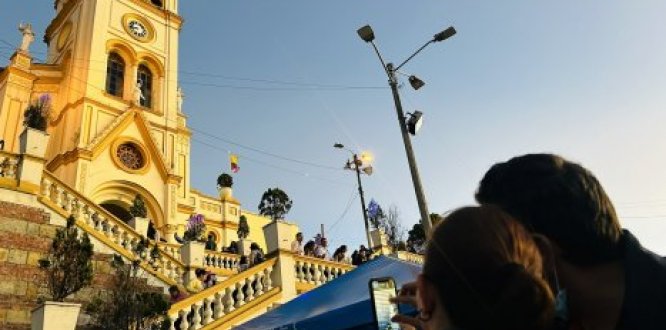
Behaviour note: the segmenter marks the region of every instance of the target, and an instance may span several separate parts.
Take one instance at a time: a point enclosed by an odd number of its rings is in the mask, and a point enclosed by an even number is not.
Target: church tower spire
[[[178,221],[178,205],[189,201],[189,154],[190,132],[186,125],[186,116],[179,110],[182,97],[178,84],[178,57],[179,35],[183,20],[178,14],[178,0],[55,0],[55,16],[45,32],[44,39],[49,46],[45,65],[54,71],[59,83],[54,93],[54,108],[49,129],[51,138],[47,153],[47,169],[76,189],[121,218],[129,217],[127,209],[137,194],[143,196],[156,229]]]

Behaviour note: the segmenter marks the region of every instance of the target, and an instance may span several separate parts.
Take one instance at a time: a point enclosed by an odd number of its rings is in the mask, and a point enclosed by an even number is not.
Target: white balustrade
[[[162,242],[158,242],[158,248],[175,259],[179,261],[181,261],[180,248],[180,244],[175,244]]]
[[[174,329],[182,329],[183,320],[189,322],[186,329],[197,329],[210,324],[268,293],[272,288],[272,277],[276,258],[266,262],[261,269],[249,270],[245,273],[236,274],[223,282],[174,304],[168,313],[170,320],[170,327]]]
[[[405,260],[406,261],[418,264],[422,264],[424,263],[424,259],[423,255],[412,253],[405,251],[397,251],[394,256],[401,260]]]
[[[204,266],[207,267],[225,269],[233,271],[237,271],[240,260],[240,255],[204,250]]]
[[[166,253],[161,253],[154,259],[148,247],[138,252],[137,247],[143,237],[126,224],[91,201],[87,199],[45,171],[40,191],[42,198],[49,202],[49,205],[59,209],[64,214],[73,216],[86,225],[82,229],[90,230],[90,234],[101,234],[114,244],[108,245],[123,254],[132,256],[149,263],[143,267],[161,274],[168,280],[166,284],[182,283],[182,277],[185,272],[184,266],[176,259]]]
[[[297,282],[311,284],[317,286],[329,282],[342,275],[353,268],[351,265],[302,256],[295,256],[295,277]]]

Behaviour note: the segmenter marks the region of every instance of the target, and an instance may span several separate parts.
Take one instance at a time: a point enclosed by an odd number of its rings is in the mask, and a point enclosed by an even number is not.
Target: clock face
[[[130,32],[136,37],[140,39],[144,39],[147,37],[148,33],[148,29],[140,22],[136,20],[130,20],[128,23],[128,27]]]
[[[124,15],[122,19],[122,25],[125,31],[131,36],[135,39],[141,42],[149,42],[154,38],[155,34],[153,27],[149,21],[135,14],[128,13]]]

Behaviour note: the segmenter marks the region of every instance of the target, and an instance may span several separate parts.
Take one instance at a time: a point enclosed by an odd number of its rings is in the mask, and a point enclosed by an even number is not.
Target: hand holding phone
[[[394,317],[393,321],[400,324],[403,330],[412,329],[421,329],[425,328],[423,322],[418,316],[417,287],[417,283],[415,282],[404,283],[398,292],[398,296],[391,301],[398,304],[402,307],[401,313],[407,313],[405,314],[399,314]]]
[[[397,304],[391,301],[397,296],[397,291],[395,282],[393,278],[388,277],[384,278],[377,278],[369,280],[369,287],[374,316],[375,324],[378,330],[400,330],[400,325],[391,321],[392,318],[399,313]]]

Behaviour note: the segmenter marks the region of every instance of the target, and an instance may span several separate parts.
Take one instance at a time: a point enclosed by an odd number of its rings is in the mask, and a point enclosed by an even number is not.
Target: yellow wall
[[[8,69],[0,73],[0,138],[6,140],[5,150],[18,152],[18,137],[22,130],[23,112],[31,101],[46,93],[51,94],[53,105],[48,131],[51,136],[46,156],[48,169],[60,179],[97,203],[113,200],[123,205],[129,205],[134,195],[142,194],[156,226],[162,229],[164,237],[171,238],[174,230],[182,230],[186,221],[193,212],[203,214],[219,238],[218,246],[225,246],[237,239],[238,218],[242,214],[248,218],[251,240],[266,248],[262,227],[271,220],[241,209],[240,201],[202,194],[190,188],[190,132],[186,125],[186,117],[178,108],[178,42],[182,20],[177,14],[178,0],[164,1],[166,11],[157,9],[144,0],[57,0],[54,18],[45,33],[49,48],[45,64],[31,63],[30,53],[20,53],[13,57]],[[130,171],[120,166],[114,154],[118,140],[129,140],[138,145],[150,160],[144,170]],[[112,52],[118,53],[126,61],[123,97],[117,97],[105,93],[107,57]],[[153,105],[150,109],[134,105],[133,98],[137,67],[142,64],[147,65],[153,73]],[[150,37],[142,40],[131,35],[127,28],[128,19],[138,20],[148,27]]]

